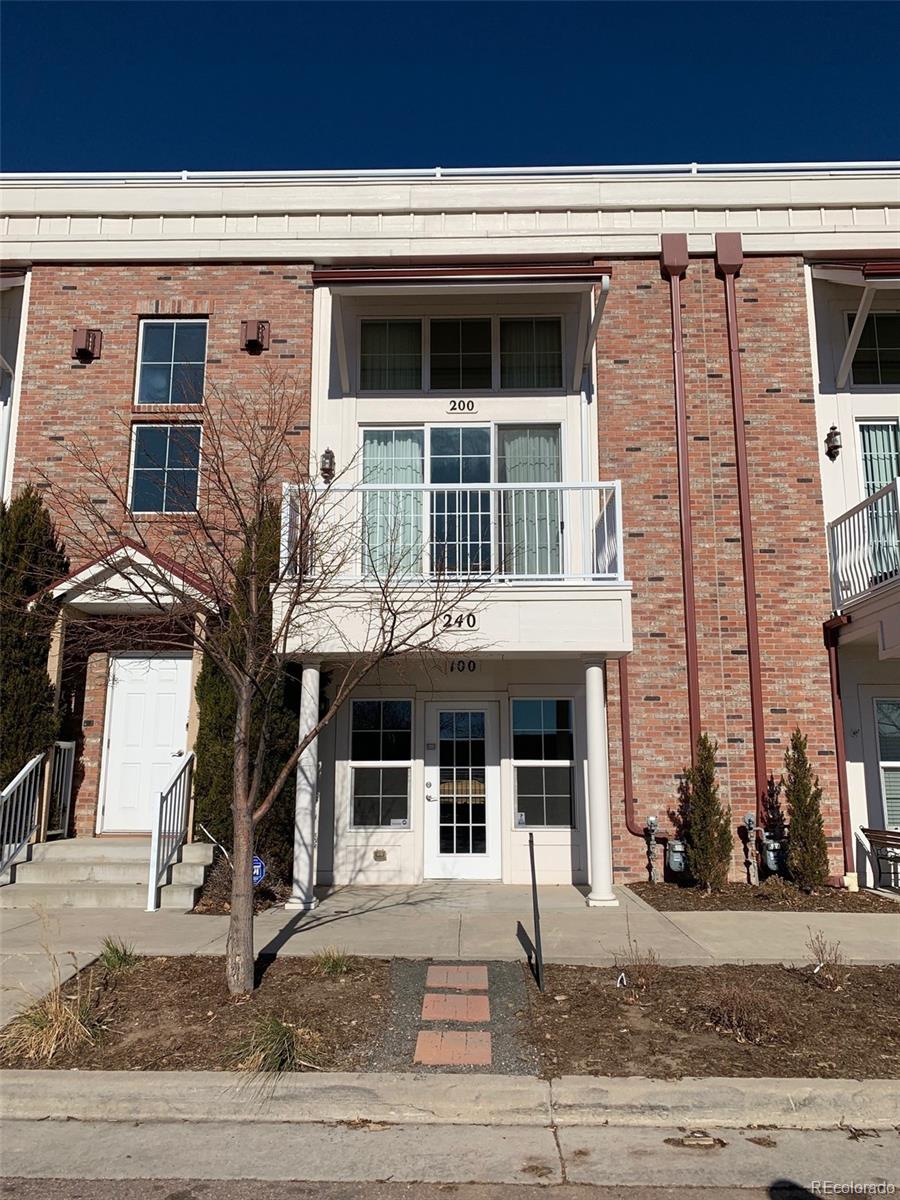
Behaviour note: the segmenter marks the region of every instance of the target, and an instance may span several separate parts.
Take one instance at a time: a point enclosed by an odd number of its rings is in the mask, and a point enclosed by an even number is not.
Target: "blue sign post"
[[[254,886],[258,886],[266,876],[266,866],[263,860],[258,856],[254,854],[252,862],[252,877]]]

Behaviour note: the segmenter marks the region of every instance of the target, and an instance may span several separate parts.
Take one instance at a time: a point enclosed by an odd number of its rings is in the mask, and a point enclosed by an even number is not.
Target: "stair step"
[[[73,838],[37,844],[32,847],[31,861],[76,861],[81,863],[126,862],[149,862],[150,838],[135,838]],[[209,843],[197,842],[182,846],[180,856],[182,861],[209,865],[213,860],[214,847]]]
[[[84,883],[138,885],[146,888],[149,876],[148,856],[142,861],[112,861],[36,860],[18,865],[15,870],[15,882],[26,884],[79,884]],[[205,874],[204,863],[175,863],[169,870],[169,881],[197,886],[202,886]]]
[[[83,908],[119,908],[146,909],[147,885],[108,884],[80,882],[76,883],[18,883],[0,888],[0,909],[13,908],[40,908],[49,910],[68,907]],[[160,904],[163,908],[187,911],[193,907],[199,889],[187,884],[173,884],[161,889]]]

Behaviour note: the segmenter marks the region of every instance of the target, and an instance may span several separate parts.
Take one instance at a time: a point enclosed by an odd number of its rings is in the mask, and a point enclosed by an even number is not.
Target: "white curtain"
[[[555,318],[500,319],[500,334],[501,388],[528,390],[539,388],[557,388],[562,386],[562,355],[560,322]]]
[[[415,574],[421,570],[423,497],[421,492],[393,491],[363,493],[363,573],[384,576],[392,573]],[[363,449],[363,482],[367,484],[422,484],[424,477],[424,435],[422,430],[379,429],[365,431]]]
[[[861,424],[860,432],[866,496],[871,496],[900,475],[900,423],[894,422]],[[869,513],[869,549],[871,582],[875,584],[891,577],[900,569],[900,549],[897,539],[896,493],[892,492],[875,502]]]
[[[555,575],[561,573],[562,563],[561,531],[561,496],[558,490],[541,489],[540,484],[561,481],[560,427],[548,425],[499,426],[497,433],[498,477],[500,483],[536,485],[500,493],[501,499],[501,569],[505,574],[533,576]]]

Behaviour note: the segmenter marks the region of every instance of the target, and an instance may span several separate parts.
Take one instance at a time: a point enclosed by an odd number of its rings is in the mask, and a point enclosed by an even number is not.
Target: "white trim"
[[[129,475],[127,497],[128,512],[141,517],[161,515],[189,517],[196,512],[200,496],[200,478],[203,456],[203,425],[201,420],[174,421],[164,413],[160,413],[161,420],[141,420],[133,421],[131,427],[131,440],[129,454]],[[132,507],[135,463],[135,455],[137,431],[144,428],[179,428],[183,429],[192,428],[199,430],[197,474],[197,488],[193,510],[140,510],[136,512]],[[166,464],[163,470],[164,476],[168,474],[169,442],[167,437]],[[164,479],[164,501],[167,484]],[[142,470],[147,470],[152,468],[136,468]]]
[[[159,408],[169,408],[180,411],[203,408],[204,400],[209,342],[209,317],[183,317],[179,315],[157,316],[139,317],[138,339],[132,404],[135,409],[149,411]],[[168,364],[170,369],[169,384],[169,400],[165,402],[140,402],[139,397],[144,336],[145,327],[152,324],[193,324],[206,326],[206,333],[203,364],[203,382],[201,388],[201,399],[193,403],[177,401],[173,402],[171,397],[175,360]],[[193,362],[184,365],[199,365]],[[174,333],[173,335],[173,357],[174,355]]]
[[[900,829],[900,825],[888,825],[887,800],[884,783],[884,771],[885,767],[900,769],[900,760],[882,759],[881,754],[881,748],[878,717],[878,704],[883,703],[888,703],[900,706],[900,696],[894,697],[883,695],[877,695],[872,698],[872,707],[875,737],[876,763],[882,811],[882,829]]]
[[[8,501],[11,497],[14,474],[19,412],[21,404],[22,383],[24,372],[32,274],[30,270],[25,274],[20,314],[19,334],[17,343],[15,368],[7,413],[3,417],[5,425],[4,432],[6,443],[4,448],[2,468],[2,496],[4,501]]]

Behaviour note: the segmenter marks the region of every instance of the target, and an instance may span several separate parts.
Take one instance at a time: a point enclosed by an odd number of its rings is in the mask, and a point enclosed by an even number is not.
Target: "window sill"
[[[165,416],[169,418],[189,417],[195,421],[204,413],[204,405],[200,403],[191,405],[184,405],[132,404],[131,411],[132,419],[139,417],[152,417]]]

